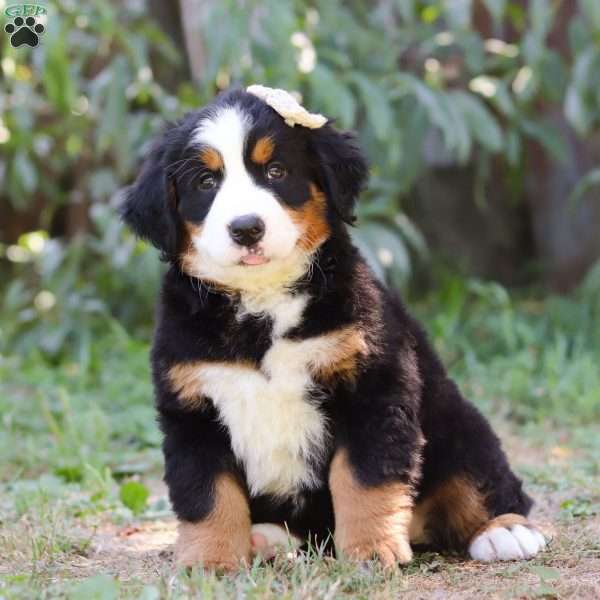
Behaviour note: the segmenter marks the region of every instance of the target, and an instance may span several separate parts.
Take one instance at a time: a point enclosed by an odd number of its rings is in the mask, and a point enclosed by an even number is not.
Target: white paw
[[[293,555],[295,550],[302,545],[302,541],[297,537],[291,534],[282,526],[270,523],[254,524],[251,529],[251,542],[252,552],[255,556],[258,555],[267,560],[273,558],[276,554],[287,551],[288,553]]]
[[[537,529],[518,524],[507,527],[493,527],[477,536],[469,546],[469,553],[472,559],[485,562],[529,559],[545,548],[546,544],[545,538]]]

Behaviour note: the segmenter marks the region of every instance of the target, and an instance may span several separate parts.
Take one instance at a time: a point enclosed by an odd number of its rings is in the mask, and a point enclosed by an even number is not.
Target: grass
[[[325,557],[316,549],[293,560],[283,557],[270,566],[258,563],[233,578],[175,571],[170,559],[175,524],[161,479],[160,437],[155,424],[145,342],[133,339],[115,321],[81,353],[51,364],[39,353],[0,355],[0,598],[177,598],[193,596],[205,598],[334,598],[541,597],[595,598],[600,596],[600,455],[600,335],[594,326],[600,318],[600,296],[588,285],[572,298],[512,299],[500,286],[448,279],[436,295],[416,307],[459,385],[495,423],[514,465],[538,502],[534,517],[554,539],[548,552],[529,562],[483,566],[456,556],[420,555],[408,566],[387,575],[375,565],[361,568]]]

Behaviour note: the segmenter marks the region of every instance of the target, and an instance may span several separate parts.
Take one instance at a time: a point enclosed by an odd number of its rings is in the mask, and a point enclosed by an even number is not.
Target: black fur
[[[331,235],[318,253],[318,266],[295,284],[294,293],[306,293],[311,297],[300,325],[285,334],[288,339],[306,339],[353,323],[366,333],[372,352],[359,366],[355,382],[340,380],[324,386],[313,400],[330,420],[331,441],[317,468],[322,484],[318,490],[299,490],[296,498],[282,501],[267,495],[250,498],[253,522],[285,522],[293,533],[325,539],[335,525],[327,478],[329,463],[336,448],[345,447],[356,476],[364,486],[378,486],[391,481],[410,482],[415,488],[418,503],[455,475],[467,475],[486,499],[489,517],[509,512],[527,514],[532,503],[507,463],[498,440],[481,414],[463,398],[439,361],[421,326],[409,315],[398,297],[378,282],[352,244],[343,221],[351,222],[354,205],[367,176],[367,166],[352,136],[336,131],[331,124],[314,131],[299,127],[289,128],[266,104],[239,90],[218,98],[216,104],[190,115],[165,134],[151,153],[135,185],[130,189],[123,213],[126,223],[160,249],[171,264],[163,283],[152,355],[153,374],[160,422],[165,438],[166,479],[176,514],[185,521],[201,521],[212,509],[214,477],[223,472],[233,473],[245,488],[244,472],[234,456],[226,428],[220,424],[210,401],[194,410],[184,407],[171,389],[166,374],[171,366],[192,361],[246,361],[258,366],[272,343],[272,323],[269,318],[235,316],[239,297],[181,273],[178,257],[184,221],[201,222],[213,199],[195,193],[192,181],[195,168],[187,145],[195,125],[218,106],[239,103],[255,118],[250,143],[266,134],[276,137],[276,152],[295,169],[280,194],[292,209],[302,206],[307,196],[308,182],[315,182],[327,195]],[[441,518],[432,525],[439,546],[464,548],[465,540],[457,540]],[[246,168],[261,185],[268,185],[260,168],[248,163]],[[186,157],[191,159],[189,172],[178,171]],[[203,206],[193,210],[194,199]]]

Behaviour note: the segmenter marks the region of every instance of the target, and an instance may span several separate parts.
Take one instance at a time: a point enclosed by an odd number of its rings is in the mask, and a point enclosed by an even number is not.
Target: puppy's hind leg
[[[536,555],[546,547],[546,541],[542,533],[523,516],[515,514],[507,513],[490,520],[483,528],[476,532],[469,545],[469,554],[472,559],[483,562],[529,559]]]
[[[539,530],[522,515],[513,513],[505,513],[495,517],[491,515],[485,495],[480,492],[470,477],[462,475],[453,477],[438,487],[416,505],[409,530],[411,543],[427,545],[442,551],[446,550],[467,551],[472,559],[483,562],[530,559],[546,547],[546,540]]]

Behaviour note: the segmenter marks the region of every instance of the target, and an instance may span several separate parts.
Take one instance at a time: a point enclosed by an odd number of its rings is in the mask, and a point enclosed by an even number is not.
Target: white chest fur
[[[293,495],[300,486],[313,487],[317,482],[311,465],[323,450],[327,436],[325,416],[307,399],[313,385],[309,370],[310,363],[315,354],[327,352],[330,341],[318,337],[300,341],[287,340],[280,337],[299,323],[307,301],[305,296],[292,296],[283,293],[267,298],[244,298],[238,318],[243,319],[246,314],[264,312],[273,318],[273,344],[262,361],[260,370],[233,365],[202,365],[198,374],[203,394],[211,398],[230,434],[234,453],[244,466],[251,495],[269,493],[281,496]]]

